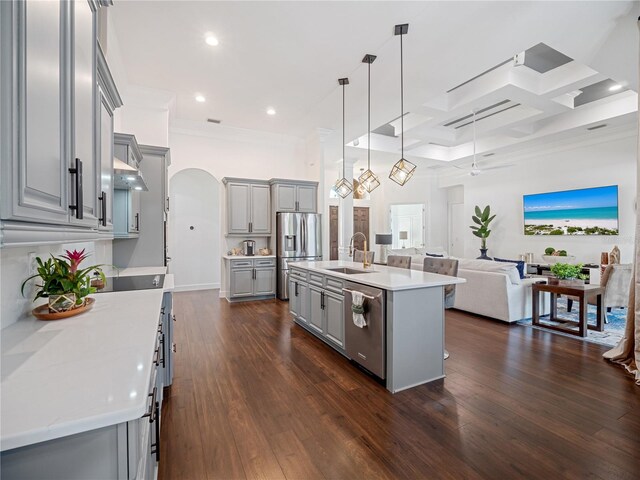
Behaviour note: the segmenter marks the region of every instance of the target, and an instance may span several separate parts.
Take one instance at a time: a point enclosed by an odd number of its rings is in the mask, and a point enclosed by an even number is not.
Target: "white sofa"
[[[456,286],[456,290],[454,308],[476,314],[511,323],[532,317],[532,292],[531,285],[541,278],[520,278],[515,264],[510,263],[471,259],[459,259],[458,277],[465,278],[467,282]],[[412,259],[411,269],[422,270],[425,254],[415,251],[416,249],[393,250],[396,255],[410,255]],[[549,295],[541,295],[540,306],[540,314],[548,314],[550,310]],[[443,249],[433,248],[425,248],[426,252],[447,256]]]

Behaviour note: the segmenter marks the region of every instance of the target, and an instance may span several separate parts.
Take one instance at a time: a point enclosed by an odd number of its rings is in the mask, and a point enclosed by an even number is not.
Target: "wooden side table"
[[[605,288],[598,285],[575,285],[571,286],[555,284],[549,284],[545,282],[540,282],[532,285],[532,325],[559,331],[579,336],[583,338],[587,336],[587,329],[591,329],[600,331],[604,331],[604,312],[602,299]],[[557,300],[559,295],[573,296],[578,298],[580,304],[578,322],[573,322],[572,320],[557,317]],[[550,321],[561,322],[569,322],[577,324],[578,329],[541,322],[539,312],[539,298],[540,292],[546,292],[551,294],[551,303]],[[588,299],[596,298],[597,312],[597,320],[595,326],[589,325],[587,321]]]

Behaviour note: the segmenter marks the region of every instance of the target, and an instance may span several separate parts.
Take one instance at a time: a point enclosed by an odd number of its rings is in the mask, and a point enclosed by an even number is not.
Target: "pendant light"
[[[345,86],[349,84],[348,78],[341,78],[337,80],[342,87],[342,119],[343,123],[342,134],[342,178],[335,183],[334,187],[340,198],[346,198],[351,193],[353,189],[351,181],[347,180],[345,174]]]
[[[359,182],[366,191],[370,193],[381,184],[377,175],[372,172],[370,168],[370,158],[371,148],[370,144],[371,122],[371,90],[370,77],[371,65],[377,57],[374,55],[368,54],[363,58],[362,62],[368,64],[368,128],[367,161],[367,170],[358,177]]]
[[[416,165],[404,158],[404,112],[403,97],[404,93],[403,88],[403,35],[408,33],[408,24],[395,25],[395,36],[400,35],[400,68],[401,90],[401,159],[393,165],[389,178],[401,186],[403,186],[413,175],[416,169]]]

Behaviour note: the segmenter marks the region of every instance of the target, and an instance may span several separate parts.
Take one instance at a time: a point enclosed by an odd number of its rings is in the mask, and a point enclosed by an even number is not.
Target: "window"
[[[393,239],[392,249],[415,247],[420,247],[424,246],[425,240],[425,204],[399,204],[390,206],[390,228],[392,233]]]

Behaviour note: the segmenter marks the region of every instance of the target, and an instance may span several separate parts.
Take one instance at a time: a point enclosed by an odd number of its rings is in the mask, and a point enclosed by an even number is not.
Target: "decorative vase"
[[[64,293],[66,294],[54,295],[49,295],[48,300],[48,308],[51,313],[58,313],[67,311],[75,308],[76,304],[76,295],[73,293]]]
[[[480,248],[481,255],[478,257],[476,258],[478,259],[493,260],[492,258],[487,255],[488,248]]]
[[[584,280],[576,278],[560,279],[556,277],[548,277],[548,285],[569,286],[577,286],[584,285]]]

